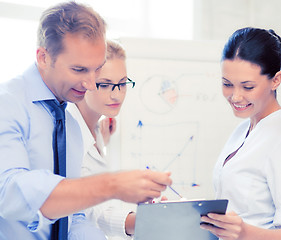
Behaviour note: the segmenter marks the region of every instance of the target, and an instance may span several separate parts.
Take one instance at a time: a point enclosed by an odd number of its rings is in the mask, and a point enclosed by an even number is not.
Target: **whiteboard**
[[[136,83],[135,88],[128,92],[118,119],[118,126],[119,130],[113,140],[113,145],[120,147],[119,153],[120,169],[144,169],[148,166],[161,171],[172,171],[173,187],[186,198],[202,198],[209,199],[214,197],[212,181],[212,173],[214,165],[223,146],[229,136],[241,119],[234,117],[231,108],[221,94],[220,57],[223,46],[221,42],[203,42],[175,40],[135,39],[120,39],[127,52],[127,61],[128,77],[133,79]],[[177,199],[177,196],[168,188],[164,194],[171,199]]]

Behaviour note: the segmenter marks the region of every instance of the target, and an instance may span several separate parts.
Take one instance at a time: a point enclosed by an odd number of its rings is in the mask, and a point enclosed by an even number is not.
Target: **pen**
[[[109,129],[111,133],[112,130],[112,118],[109,118]]]
[[[175,189],[170,186],[168,186],[174,193],[182,199],[183,198]],[[150,167],[148,166],[146,166],[146,169],[150,169]]]

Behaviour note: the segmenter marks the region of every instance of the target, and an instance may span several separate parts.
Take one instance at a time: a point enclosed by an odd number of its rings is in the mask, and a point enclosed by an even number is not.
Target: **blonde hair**
[[[67,33],[74,34],[80,34],[87,38],[94,41],[101,38],[105,38],[106,24],[102,17],[90,7],[70,1],[71,2],[62,3],[48,9],[44,11],[41,17],[38,29],[37,36],[37,42],[38,46],[45,48],[54,59],[64,50],[63,41],[64,38]]]
[[[107,45],[107,49],[106,58],[109,60],[116,58],[124,60],[126,60],[126,53],[122,45],[118,42],[114,40],[109,40],[109,39],[106,41]]]

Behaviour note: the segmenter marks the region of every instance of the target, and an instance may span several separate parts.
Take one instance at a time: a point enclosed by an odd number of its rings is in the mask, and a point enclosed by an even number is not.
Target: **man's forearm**
[[[92,176],[76,179],[65,179],[61,181],[50,195],[43,205],[40,210],[44,216],[50,219],[54,219],[66,216],[71,214],[82,210],[105,201],[114,197],[114,185],[110,184],[113,182],[113,178],[112,174],[103,174],[99,175]]]
[[[65,179],[60,182],[44,203],[40,210],[44,216],[50,219],[54,219],[66,216],[73,213],[77,212],[110,199],[119,199],[128,202],[135,203],[147,201],[160,196],[161,192],[165,190],[167,185],[171,185],[172,181],[170,178],[170,173],[155,172],[150,170],[136,170],[132,171],[128,171],[112,173],[108,173],[76,179]]]

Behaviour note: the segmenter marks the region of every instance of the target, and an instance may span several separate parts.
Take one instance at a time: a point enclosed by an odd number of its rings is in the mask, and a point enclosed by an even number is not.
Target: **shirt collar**
[[[25,71],[23,75],[25,79],[28,86],[28,92],[30,99],[34,102],[51,99],[56,99],[56,97],[55,96],[47,86],[43,80],[40,74],[36,63],[34,63]]]

